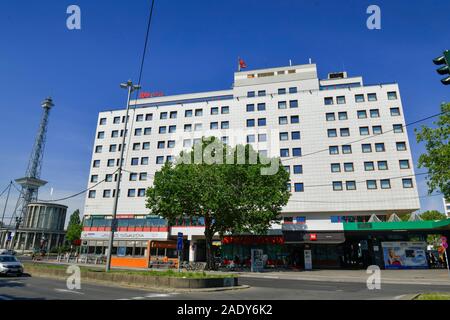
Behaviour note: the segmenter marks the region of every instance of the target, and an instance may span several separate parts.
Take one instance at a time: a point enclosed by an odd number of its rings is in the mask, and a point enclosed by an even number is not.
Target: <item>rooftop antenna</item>
[[[292,61],[293,60],[289,59],[289,66],[292,66]]]
[[[313,59],[309,58],[309,64],[312,64],[312,60]]]

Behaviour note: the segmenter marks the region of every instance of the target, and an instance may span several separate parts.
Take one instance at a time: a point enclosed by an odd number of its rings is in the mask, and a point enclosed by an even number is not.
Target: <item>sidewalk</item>
[[[281,271],[257,273],[243,272],[237,272],[242,277],[262,278],[271,279],[299,280],[314,281],[337,282],[346,282],[365,283],[370,275],[366,270],[314,270],[312,271]],[[381,270],[381,282],[387,284],[411,284],[434,285],[450,285],[450,277],[447,269],[431,269],[429,270]]]

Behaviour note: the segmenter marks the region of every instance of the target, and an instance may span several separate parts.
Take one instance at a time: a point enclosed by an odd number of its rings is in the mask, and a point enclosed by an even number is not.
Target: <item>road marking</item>
[[[58,292],[69,293],[75,294],[84,295],[84,293],[79,291],[65,289],[61,289],[55,288],[54,290]]]
[[[403,298],[405,295],[398,295],[400,296],[395,296],[394,298],[395,300],[399,300]]]
[[[0,300],[9,301],[13,300],[14,299],[10,298],[4,296],[0,296]]]
[[[270,279],[279,279],[279,277],[277,276],[263,276],[263,278]]]
[[[171,295],[169,294],[148,294],[150,295],[146,295],[145,298],[161,298],[168,297]]]

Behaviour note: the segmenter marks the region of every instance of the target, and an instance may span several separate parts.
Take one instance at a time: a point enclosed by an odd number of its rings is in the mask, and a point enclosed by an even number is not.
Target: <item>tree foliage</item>
[[[269,159],[259,155],[249,145],[245,146],[230,147],[213,138],[204,138],[202,144],[196,147],[204,154],[212,154],[214,161],[196,158],[195,147],[189,152],[181,153],[179,159],[185,159],[174,164],[167,163],[155,175],[153,186],[147,190],[147,206],[153,214],[161,216],[173,223],[175,219],[184,217],[191,218],[203,218],[205,225],[205,234],[207,253],[207,265],[209,269],[213,268],[212,241],[215,234],[222,236],[228,233],[264,233],[278,217],[282,207],[286,205],[290,196],[287,186],[289,175],[287,171],[283,169],[280,159],[272,159],[280,169],[270,176],[261,174]],[[245,159],[258,158],[257,164],[247,162],[238,164],[238,153],[245,154]],[[233,158],[233,164],[227,164],[229,158]]]
[[[80,213],[78,209],[74,211],[70,217],[69,223],[67,229],[66,235],[66,239],[71,245],[75,240],[79,240],[81,238],[82,226],[81,220],[80,217]]]
[[[450,147],[449,143],[450,135],[450,103],[446,103],[441,105],[442,114],[436,122],[434,122],[436,128],[431,128],[426,126],[422,126],[420,131],[416,130],[417,142],[425,142],[427,153],[421,155],[418,162],[419,168],[427,168],[429,173],[427,182],[429,191],[430,194],[439,189],[447,199],[450,199]]]

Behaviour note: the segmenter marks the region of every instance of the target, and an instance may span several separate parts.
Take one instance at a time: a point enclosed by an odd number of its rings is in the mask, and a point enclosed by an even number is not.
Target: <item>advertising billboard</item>
[[[426,242],[382,242],[383,254],[385,266],[386,269],[421,269],[428,268],[428,264],[426,256],[426,250],[427,246]]]

